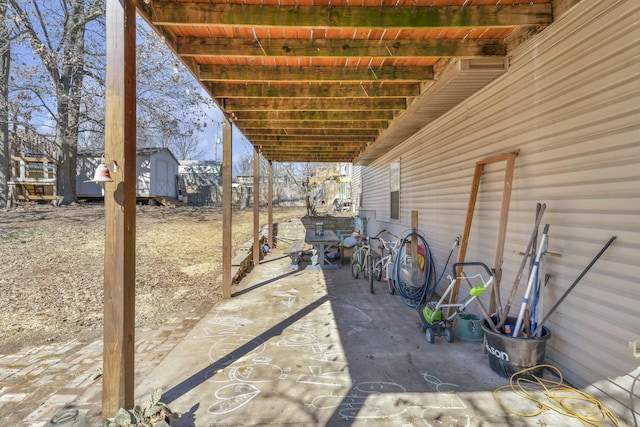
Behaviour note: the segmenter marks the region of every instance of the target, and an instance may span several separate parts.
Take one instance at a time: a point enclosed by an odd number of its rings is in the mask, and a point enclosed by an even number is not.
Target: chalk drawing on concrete
[[[295,306],[296,298],[290,298],[282,300],[281,301],[281,302],[284,306],[288,308],[292,308]]]
[[[432,375],[427,372],[423,372],[422,375],[424,380],[436,387],[436,391],[445,393],[453,391],[452,388],[458,388],[460,385],[449,383],[444,383],[438,378]]]
[[[251,335],[239,334],[233,335],[225,336],[217,341],[211,346],[208,354],[211,361],[216,362],[224,357],[225,359],[225,367],[234,362],[239,361],[251,360],[265,351],[266,347],[264,341]]]
[[[259,394],[261,390],[250,384],[243,383],[239,384],[230,384],[222,387],[215,392],[215,397],[216,401],[207,408],[207,413],[215,415],[220,415],[229,413],[236,410],[245,405]]]
[[[253,324],[252,320],[243,317],[235,316],[223,316],[217,315],[206,323],[212,326],[205,326],[203,329],[203,333],[198,335],[194,335],[194,339],[198,339],[209,338],[218,335],[230,335],[235,333],[239,327],[246,325]]]
[[[408,393],[405,387],[394,382],[362,382],[357,384],[348,394],[330,393],[317,396],[307,405],[318,410],[333,410],[344,420],[356,420],[391,419],[400,418],[404,420],[411,418],[431,426],[425,418],[429,409],[467,409],[464,404],[455,394],[438,394],[438,398],[434,400],[432,394],[427,402],[422,402],[421,394]],[[454,420],[454,418],[446,415],[449,419]]]
[[[345,370],[330,371],[326,372],[321,366],[309,366],[310,374],[306,374],[300,375],[295,382],[302,384],[309,384],[331,386],[337,386],[347,388],[351,386],[351,381],[348,374]]]

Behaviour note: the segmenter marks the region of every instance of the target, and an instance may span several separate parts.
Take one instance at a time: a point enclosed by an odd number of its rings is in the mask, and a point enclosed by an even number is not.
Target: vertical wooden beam
[[[259,162],[260,154],[256,148],[254,148],[253,171],[253,261],[254,267],[259,264],[261,251],[260,252],[259,225],[259,204],[260,200],[259,175]]]
[[[274,248],[273,229],[274,231],[273,222],[273,165],[272,161],[269,161],[268,166],[268,242],[269,248]]]
[[[496,260],[498,251],[504,251],[504,241],[507,223],[505,214],[508,216],[511,188],[511,183],[513,176],[513,169],[515,165],[515,158],[520,150],[485,159],[477,162],[475,167],[466,219],[458,256],[458,263],[464,262],[466,254],[475,206],[477,199],[482,173],[485,165],[507,160],[507,169],[505,172],[505,181],[504,188],[507,189],[507,178],[509,181],[509,195],[503,194],[503,201],[501,211],[501,218],[499,227],[498,240],[503,239],[496,250]],[[457,301],[460,281],[458,278],[455,283],[450,296],[449,302],[454,305]],[[490,310],[493,314],[492,308],[496,305],[496,295],[499,295],[498,291],[493,291]],[[497,276],[494,288],[501,286]],[[462,268],[458,267],[455,275],[460,276]],[[502,256],[500,256],[500,265],[502,262]],[[504,230],[504,235],[501,231]]]
[[[413,236],[411,240],[411,254],[414,260],[418,261],[418,240],[416,236]],[[417,232],[419,224],[418,223],[418,211],[413,210],[415,211],[411,211],[411,226],[412,232]]]
[[[136,9],[134,0],[107,0],[106,15],[106,71],[105,160],[110,168],[113,181],[105,184],[105,244],[104,267],[104,332],[102,412],[104,417],[113,417],[120,407],[132,408],[134,403],[135,309],[135,247],[136,223]],[[113,169],[114,161],[118,164],[118,170]]]
[[[459,249],[457,262],[461,263],[465,261],[466,252],[468,245],[473,216],[480,183],[483,171],[483,164],[479,161],[475,166],[467,212],[464,228]],[[461,280],[457,279],[450,295],[449,303],[453,304],[457,303],[460,281]],[[456,272],[456,277],[459,277],[463,267],[457,267]],[[453,312],[453,308],[449,308],[447,315],[449,315]]]
[[[412,231],[418,231],[419,226],[418,219],[419,214],[418,211],[414,211],[411,211],[411,225]]]
[[[496,249],[494,261],[495,286],[494,286],[489,308],[490,314],[497,311],[501,316],[501,303],[500,286],[502,274],[502,269],[504,250],[508,221],[513,179],[514,174],[516,157],[518,152],[507,153],[504,181],[503,186],[503,194],[499,224],[496,245]]]
[[[229,299],[231,296],[232,273],[231,275],[232,251],[232,243],[231,239],[232,233],[232,124],[226,116],[223,120],[222,162],[222,200],[223,222],[223,253],[222,268],[223,272],[222,295],[223,299]]]

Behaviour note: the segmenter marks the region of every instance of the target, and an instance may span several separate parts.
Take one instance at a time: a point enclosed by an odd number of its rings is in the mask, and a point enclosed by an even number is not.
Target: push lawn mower
[[[426,337],[427,342],[433,343],[435,336],[444,336],[447,342],[453,342],[454,337],[451,326],[455,318],[464,311],[470,303],[484,293],[494,280],[494,276],[490,269],[483,263],[477,262],[462,262],[453,264],[453,276],[448,276],[450,283],[438,302],[432,301],[418,308],[421,321],[421,325]],[[469,294],[464,300],[459,303],[444,303],[451,293],[456,282],[460,280],[468,280],[470,284],[473,279],[479,279],[482,284],[471,287]],[[479,266],[483,268],[489,276],[485,278],[482,273],[469,276],[465,275],[462,269],[463,267]],[[460,266],[460,275],[456,272]],[[448,316],[443,309],[449,312]]]

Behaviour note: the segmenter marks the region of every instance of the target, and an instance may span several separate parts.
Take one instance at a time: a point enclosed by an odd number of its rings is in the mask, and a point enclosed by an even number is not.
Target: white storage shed
[[[168,148],[142,148],[137,150],[136,163],[137,190],[136,194],[139,199],[147,200],[158,197],[177,198],[177,181],[179,162]],[[78,198],[94,198],[103,196],[101,186],[91,181],[94,176],[95,170],[102,160],[102,154],[94,151],[79,151],[78,155],[77,164],[76,193]]]

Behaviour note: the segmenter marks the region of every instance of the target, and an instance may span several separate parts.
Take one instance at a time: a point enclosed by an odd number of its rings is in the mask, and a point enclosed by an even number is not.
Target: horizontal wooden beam
[[[450,57],[470,57],[503,56],[508,52],[505,43],[496,39],[437,39],[415,40],[379,40],[357,39],[259,39],[180,37],[178,41],[178,55],[183,56],[252,57],[293,57],[316,58],[341,58],[364,57],[368,58],[429,57],[437,58]]]
[[[316,161],[334,159],[334,161],[345,161],[341,159],[352,159],[360,153],[355,151],[351,152],[335,153],[321,153],[309,152],[305,153],[301,152],[261,152],[261,155],[266,158],[276,158],[280,159],[285,158],[303,158],[307,161]]]
[[[254,82],[283,81],[334,82],[338,83],[346,81],[359,82],[376,82],[387,81],[415,83],[434,79],[433,67],[429,66],[416,67],[412,66],[398,67],[391,66],[371,67],[364,66],[360,67],[326,67],[320,66],[304,67],[286,66],[288,67],[262,66],[216,65],[200,65],[199,80],[204,81],[213,81]]]
[[[350,120],[338,121],[334,120],[322,121],[284,120],[264,120],[248,119],[246,120],[235,120],[234,122],[240,130],[247,128],[255,129],[259,128],[272,129],[343,129],[374,129],[379,130],[388,128],[389,120]]]
[[[308,143],[318,143],[322,145],[326,142],[336,142],[335,146],[337,147],[353,143],[359,144],[364,143],[369,143],[375,141],[376,137],[372,136],[367,137],[361,136],[326,135],[260,135],[249,138],[252,143],[267,145],[279,145],[296,144],[300,142]]]
[[[319,155],[321,154],[289,153],[280,154],[276,153],[264,153],[263,156],[266,160],[275,162],[286,163],[300,163],[315,162],[332,163],[349,163],[354,161],[354,159],[361,153],[343,155],[337,154]]]
[[[299,144],[283,146],[273,145],[267,145],[256,143],[253,145],[261,151],[273,153],[282,153],[289,152],[293,153],[304,152],[317,154],[318,153],[334,153],[357,152],[366,148],[367,144],[365,143],[357,145],[344,146],[309,145]]]
[[[285,149],[296,147],[326,147],[347,148],[358,149],[366,147],[371,141],[351,141],[347,142],[338,140],[330,141],[325,141],[321,143],[310,143],[306,141],[295,142],[289,141],[257,141],[251,140],[251,143],[255,146]]]
[[[258,137],[265,135],[325,135],[362,136],[370,136],[377,137],[380,132],[378,129],[353,129],[349,128],[337,129],[332,128],[328,129],[322,128],[317,129],[301,128],[286,129],[280,128],[245,128],[242,129],[242,133],[249,139],[254,136]]]
[[[343,112],[339,111],[313,111],[250,111],[234,113],[232,114],[234,122],[248,121],[284,121],[286,120],[293,121],[370,121],[391,120],[396,117],[393,111],[385,110],[368,110]]]
[[[217,99],[228,98],[246,98],[261,97],[284,98],[303,97],[301,98],[316,97],[338,98],[345,97],[353,98],[358,97],[374,97],[378,98],[387,97],[418,97],[420,93],[420,83],[390,83],[342,84],[313,84],[305,83],[297,84],[293,82],[282,84],[252,83],[243,83],[237,84],[225,82],[221,83],[211,82],[204,84],[209,88],[209,92]]]
[[[157,2],[153,3],[152,19],[155,25],[162,25],[258,27],[353,28],[377,29],[382,28],[392,29],[431,28],[478,28],[547,25],[552,23],[553,16],[551,3],[539,3],[506,5],[397,7],[393,6],[349,7],[314,6],[284,6],[261,4],[250,5],[244,4],[224,4],[177,2]]]
[[[399,111],[407,109],[406,99],[402,98],[340,98],[336,99],[314,98],[310,99],[300,98],[282,99],[284,98],[232,98],[223,100],[220,105],[226,112],[251,111],[265,111],[269,110],[288,111],[306,111],[310,110],[333,111],[384,110]]]

